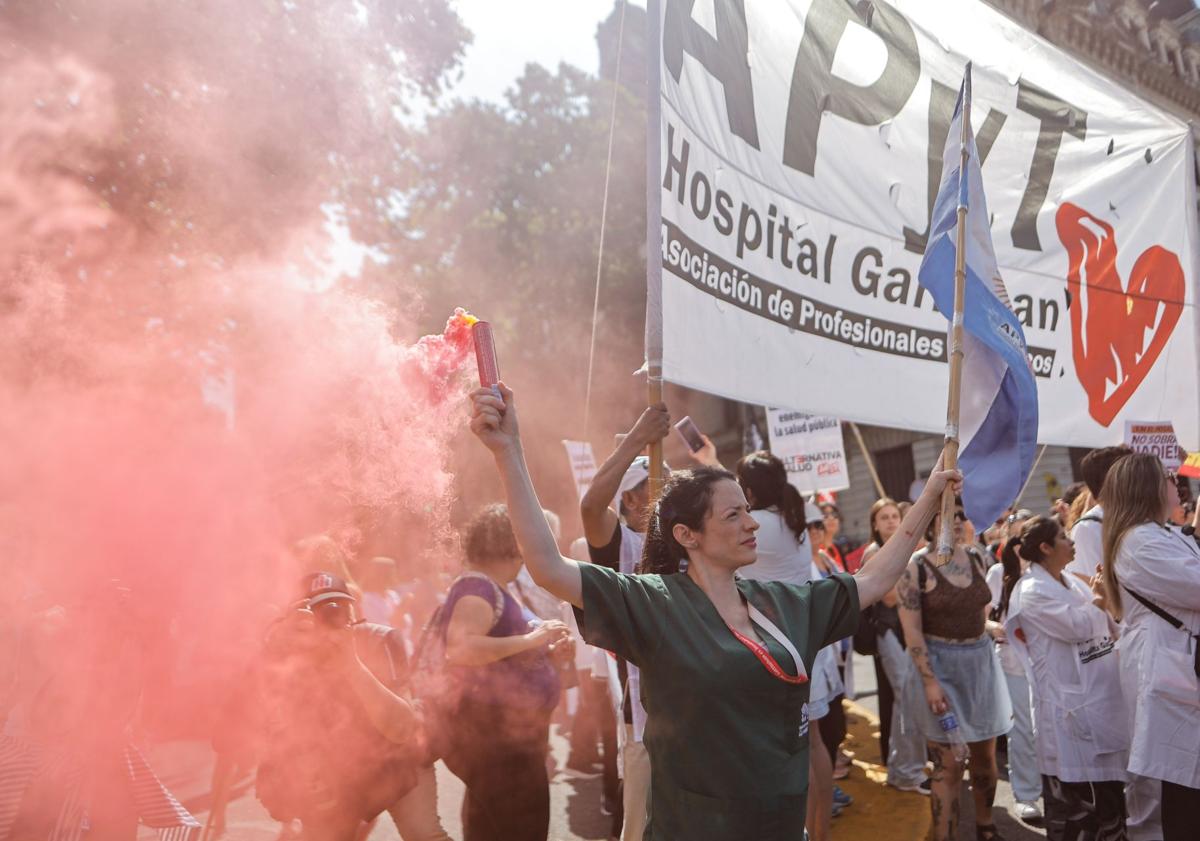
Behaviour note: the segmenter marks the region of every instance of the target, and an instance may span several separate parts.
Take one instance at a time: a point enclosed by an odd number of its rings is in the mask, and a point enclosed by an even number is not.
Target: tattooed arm
[[[926,527],[938,509],[943,489],[949,487],[956,493],[961,492],[962,476],[958,471],[944,470],[941,455],[927,482],[925,489],[903,519],[899,528],[871,558],[856,575],[860,605],[864,608],[881,600],[892,590],[901,575]]]
[[[914,559],[909,564],[897,585],[899,614],[908,650],[924,686],[927,702],[934,715],[939,715],[948,709],[948,702],[931,666],[924,638],[919,583],[918,561]]]

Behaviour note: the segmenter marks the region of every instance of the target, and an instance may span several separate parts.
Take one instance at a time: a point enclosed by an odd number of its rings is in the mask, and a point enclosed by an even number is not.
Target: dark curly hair
[[[647,573],[668,574],[679,572],[680,562],[687,557],[686,549],[674,538],[673,529],[675,525],[682,524],[692,529],[699,530],[710,510],[714,485],[723,480],[737,481],[735,476],[727,470],[711,467],[699,468],[672,472],[652,512],[648,526],[639,572]]]
[[[490,504],[477,512],[468,525],[463,540],[467,561],[473,565],[485,565],[493,561],[506,560],[520,556],[521,552],[509,518],[506,504]]]

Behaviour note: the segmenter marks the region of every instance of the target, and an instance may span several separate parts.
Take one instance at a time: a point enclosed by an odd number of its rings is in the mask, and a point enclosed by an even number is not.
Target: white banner
[[[767,408],[767,419],[771,452],[783,461],[788,471],[789,482],[804,494],[843,490],[850,486],[840,422],[837,418],[817,416],[785,409]]]
[[[968,58],[975,63],[973,117],[1000,272],[1025,332],[1039,389],[1042,443],[1092,446],[1119,443],[1126,418],[1167,416],[1188,448],[1200,447],[1200,398],[1195,295],[1196,223],[1191,133],[1184,123],[1144,102],[980,2],[805,0],[659,0],[660,45],[659,184],[649,204],[661,203],[663,371],[669,381],[751,403],[789,406],[864,422],[930,432],[944,431],[947,380],[945,320],[916,281],[955,98]],[[652,270],[650,304],[657,294]]]
[[[1165,469],[1171,472],[1178,472],[1187,455],[1179,446],[1172,424],[1167,422],[1126,421],[1125,426],[1125,443],[1136,452],[1153,454],[1161,460]]]
[[[564,439],[562,441],[566,450],[577,492],[579,501],[589,488],[598,469],[595,459],[591,443]]]

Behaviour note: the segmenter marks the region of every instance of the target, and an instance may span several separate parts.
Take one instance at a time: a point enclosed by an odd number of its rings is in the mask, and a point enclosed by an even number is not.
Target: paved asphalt
[[[607,837],[608,820],[600,812],[600,778],[564,774],[567,742],[556,730],[552,736],[552,751],[557,769],[551,783],[551,823],[549,841],[604,841]],[[274,841],[279,832],[279,825],[268,817],[249,790],[244,790],[229,806],[227,841]],[[997,795],[997,825],[1006,841],[1031,841],[1045,837],[1042,831],[1022,824],[1013,817],[1015,807],[1010,786],[1002,778]],[[459,812],[462,800],[462,784],[443,767],[439,766],[439,811],[445,828],[456,841],[462,838]],[[874,673],[870,658],[855,656],[855,684],[859,694],[858,703],[877,715]],[[975,841],[972,798],[964,782],[961,841]],[[377,824],[369,837],[371,841],[402,841],[386,814]],[[833,825],[834,841],[893,841],[879,838],[856,838],[839,829],[837,820]],[[206,797],[196,797],[194,811],[202,823],[206,816]],[[193,773],[192,790],[203,789],[202,776],[208,773],[206,766]],[[145,830],[141,837],[149,841],[156,836]],[[894,841],[920,841],[916,839],[894,839]],[[1001,777],[1007,776],[1002,767]]]

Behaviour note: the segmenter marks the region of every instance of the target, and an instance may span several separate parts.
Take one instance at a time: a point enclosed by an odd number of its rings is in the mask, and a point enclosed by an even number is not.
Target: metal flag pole
[[[959,432],[963,359],[963,322],[964,318],[967,199],[968,134],[970,126],[971,104],[971,65],[968,61],[964,74],[960,140],[959,198],[957,210],[954,311],[950,333],[948,405],[943,468],[947,470],[958,469]],[[942,496],[940,531],[937,544],[936,565],[941,566],[949,562],[955,549],[954,528],[955,497],[951,488],[947,487]]]

